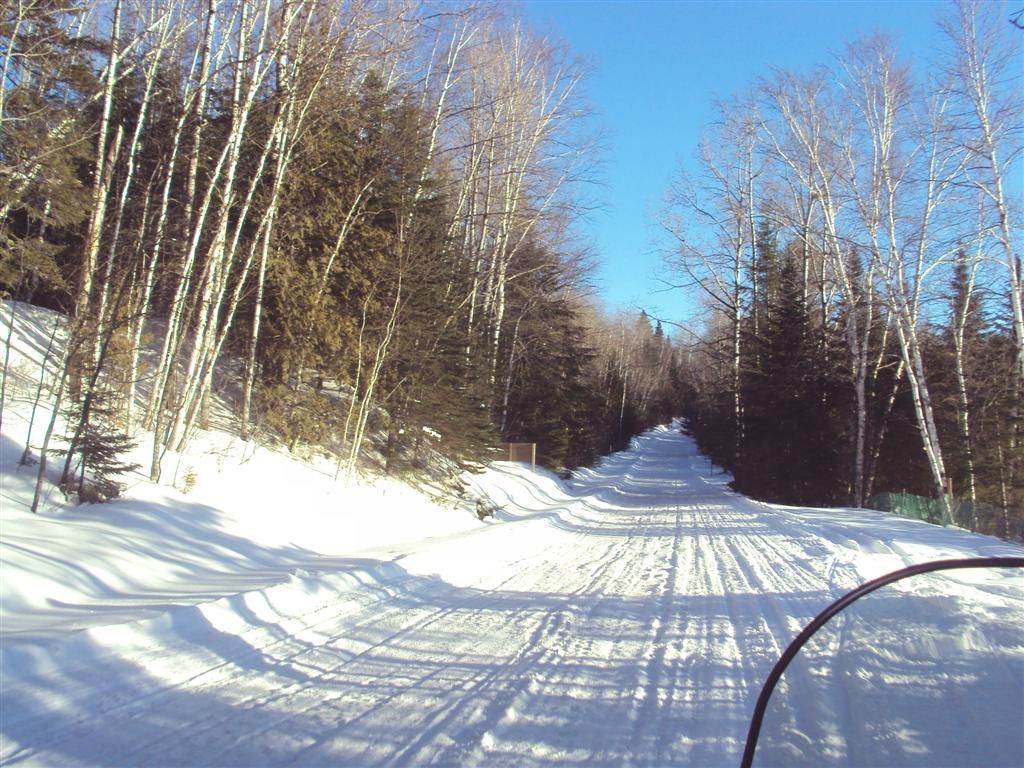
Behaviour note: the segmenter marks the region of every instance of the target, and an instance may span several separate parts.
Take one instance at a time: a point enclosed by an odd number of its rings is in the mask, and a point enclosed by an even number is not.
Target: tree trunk
[[[2,426],[2,418],[6,403],[6,392],[10,357],[11,345],[16,317],[16,303],[13,298],[9,300],[11,313],[10,322],[7,335],[5,348],[2,374],[0,374],[0,426]],[[44,357],[43,368],[45,372],[45,359]]]
[[[953,323],[954,359],[957,382],[958,398],[958,422],[963,442],[967,475],[968,497],[972,504],[976,503],[976,480],[970,418],[971,410],[967,384],[965,331],[971,314],[971,306],[976,270],[976,265],[971,271],[959,306],[955,308]],[[976,528],[972,518],[972,529]]]
[[[98,130],[97,145],[95,156],[89,222],[86,234],[83,261],[75,310],[76,315],[85,316],[89,314],[94,278],[96,272],[109,191],[111,169],[116,159],[116,153],[108,144],[115,89],[117,81],[120,56],[119,47],[122,0],[115,0],[104,89],[103,104]]]
[[[39,404],[42,398],[42,394],[45,384],[47,365],[53,352],[59,326],[56,322],[49,338],[40,369],[40,375],[28,423],[25,447],[19,462],[20,466],[27,466],[31,460],[31,442],[35,419]]]

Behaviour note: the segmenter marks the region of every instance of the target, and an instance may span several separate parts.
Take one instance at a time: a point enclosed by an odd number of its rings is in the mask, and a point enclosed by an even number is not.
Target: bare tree
[[[108,57],[103,79],[102,111],[97,130],[89,224],[87,230],[75,313],[84,316],[89,314],[93,284],[96,274],[103,226],[108,205],[108,198],[113,169],[119,153],[123,134],[120,128],[115,129],[116,138],[110,143],[111,116],[122,55],[121,46],[121,22],[124,0],[114,0],[113,15],[109,37]]]
[[[495,380],[505,319],[507,282],[517,252],[544,219],[556,211],[558,198],[571,180],[584,153],[570,143],[560,143],[560,138],[578,115],[577,92],[583,69],[561,49],[531,36],[517,24],[507,28],[494,22],[474,36],[475,45],[466,51],[471,69],[467,79],[466,109],[459,115],[464,124],[456,129],[462,143],[453,161],[462,175],[452,232],[460,232],[475,287],[470,303],[469,322],[472,330],[481,315],[486,326],[493,381]]]
[[[677,241],[678,267],[690,282],[706,295],[713,311],[724,313],[729,329],[730,396],[732,400],[733,442],[733,460],[740,461],[744,436],[743,371],[750,352],[747,348],[744,326],[751,304],[747,286],[754,280],[752,289],[756,297],[756,270],[757,248],[756,227],[758,186],[764,169],[759,160],[763,142],[757,112],[748,98],[718,105],[719,118],[701,143],[698,152],[702,175],[699,182],[681,180],[673,188],[670,201],[672,213],[667,227]],[[705,229],[712,234],[705,241],[699,233]]]
[[[826,281],[833,279],[840,295],[852,309],[845,317],[845,334],[849,368],[856,399],[856,425],[854,433],[853,503],[862,506],[866,484],[867,389],[870,349],[873,276],[869,267],[863,278],[851,269],[851,237],[845,220],[852,215],[853,201],[844,179],[854,178],[856,161],[851,154],[855,145],[851,133],[851,118],[825,89],[829,79],[818,73],[802,80],[788,73],[780,73],[775,82],[766,84],[766,94],[774,119],[762,123],[775,156],[784,169],[809,195],[820,218],[820,242],[805,244],[805,250],[820,243],[823,258],[819,289],[824,303],[827,294]],[[804,236],[815,233],[805,226]],[[810,210],[808,206],[805,222],[810,222]]]
[[[1019,494],[1024,478],[1021,456],[1024,439],[1024,322],[1024,275],[1020,251],[1020,193],[1008,191],[1008,180],[1021,175],[1024,102],[1021,93],[1022,36],[1005,23],[1003,4],[958,0],[941,23],[951,45],[949,71],[958,118],[951,132],[956,151],[964,153],[963,181],[977,192],[982,238],[993,240],[995,255],[993,260],[1002,273],[1008,297],[1015,352],[1010,398],[1013,402],[1006,464],[1010,484]]]

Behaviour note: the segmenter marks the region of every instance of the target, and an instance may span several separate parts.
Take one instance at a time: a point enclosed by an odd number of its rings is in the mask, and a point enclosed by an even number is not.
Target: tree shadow
[[[734,761],[756,689],[735,683],[758,675],[770,665],[762,615],[765,596],[658,595],[555,594],[458,588],[436,577],[411,575],[396,564],[348,563],[361,582],[349,591],[325,597],[325,607],[309,617],[304,632],[252,612],[252,603],[237,595],[222,606],[245,624],[244,632],[230,632],[216,626],[202,606],[180,608],[153,628],[160,642],[122,657],[101,641],[103,633],[83,633],[51,645],[9,643],[5,647],[1,760],[12,765],[25,758],[65,764],[258,765],[451,765],[472,762],[525,765],[718,764]],[[787,604],[810,616],[821,605],[822,593],[786,594]],[[729,631],[738,645],[736,652],[715,652],[716,637]]]
[[[624,765],[729,765],[737,763],[754,699],[787,631],[784,623],[767,623],[766,607],[777,605],[795,622],[812,616],[830,599],[825,589],[788,593],[688,595],[669,589],[644,596],[605,594],[601,590],[562,594],[459,588],[436,577],[413,575],[396,564],[359,560],[347,564],[360,582],[349,591],[325,596],[324,608],[307,616],[304,631],[247,611],[253,606],[228,602],[248,628],[242,633],[225,632],[197,607],[180,610],[170,623],[164,644],[119,658],[93,636],[45,654],[31,647],[6,649],[4,664],[20,673],[3,689],[3,760],[13,765],[23,758],[57,764],[266,765]],[[942,707],[933,680],[908,677],[900,686],[899,697]],[[942,764],[941,756],[922,744],[918,764]],[[829,665],[832,651],[825,647],[811,663]],[[802,714],[816,716],[815,698],[807,697]],[[991,674],[971,685],[998,685]],[[52,658],[60,660],[60,676],[48,668]],[[942,629],[950,618],[935,605]],[[898,615],[902,604],[891,604],[886,614]]]
[[[6,591],[9,603],[0,638],[43,639],[77,628],[128,621],[158,615],[180,606],[224,598],[289,580],[293,571],[317,561],[318,553],[294,545],[268,546],[223,530],[220,510],[201,504],[133,500],[62,509],[60,514],[31,519],[31,525],[21,527],[13,517],[7,521],[0,546],[6,565],[20,573],[19,586],[28,605],[40,603],[37,590],[51,584],[67,594],[83,594],[83,600],[71,600],[53,594],[45,596],[45,609],[15,606],[22,598],[9,582]],[[80,530],[85,546],[99,547],[113,558],[99,571],[76,561],[66,547],[53,546],[45,531],[52,526],[55,542],[67,537],[69,530]],[[152,570],[160,572],[167,585],[161,589],[153,587]],[[147,570],[139,572],[141,562]]]

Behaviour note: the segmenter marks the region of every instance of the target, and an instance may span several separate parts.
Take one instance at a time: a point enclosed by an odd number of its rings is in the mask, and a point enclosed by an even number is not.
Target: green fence
[[[1006,512],[1000,507],[987,503],[953,499],[949,516],[941,499],[919,496],[903,493],[882,493],[871,497],[866,505],[870,508],[945,526],[952,525],[1014,541],[1024,542],[1024,517]]]
[[[870,508],[920,520],[943,526],[954,524],[966,528],[974,529],[976,520],[974,504],[953,499],[950,505],[952,511],[948,512],[943,499],[919,496],[905,493],[881,493],[870,498],[868,504]]]

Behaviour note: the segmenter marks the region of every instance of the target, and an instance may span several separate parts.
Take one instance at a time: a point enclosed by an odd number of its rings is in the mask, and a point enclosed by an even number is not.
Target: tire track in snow
[[[400,595],[397,607],[380,613],[368,614],[345,631],[346,636],[320,643],[321,648],[278,659],[279,664],[296,664],[296,659],[316,653],[331,656],[353,642],[351,635],[359,636],[359,630],[388,626],[395,616],[404,618],[390,634],[378,638],[367,647],[340,660],[330,659],[324,670],[301,685],[293,684],[265,697],[256,697],[233,703],[234,712],[272,708],[287,711],[288,716],[263,728],[267,732],[280,728],[280,724],[290,719],[301,719],[308,710],[288,698],[293,695],[301,699],[310,685],[317,686],[343,678],[346,666],[374,663],[373,658],[379,649],[401,645],[402,638],[430,634],[435,625],[442,625],[458,614],[473,614],[477,622],[486,614],[487,592],[466,598],[463,590],[451,588],[425,597],[423,606],[404,605]],[[454,660],[419,677],[407,673],[407,679],[386,692],[363,702],[353,711],[352,702],[344,702],[342,718],[348,723],[358,723],[360,719],[381,709],[401,697],[405,689],[421,689],[433,679],[460,667],[458,658],[476,655],[477,668],[501,655],[501,648],[496,646],[490,654],[478,650],[479,638],[503,637],[505,618],[499,617],[486,626],[480,626],[463,648],[454,646],[441,651],[434,650],[434,656],[450,653]],[[549,563],[544,569],[554,574],[561,572],[557,559],[533,554],[531,562]],[[518,577],[512,567],[500,573],[514,572],[491,588],[497,592],[510,589]],[[216,712],[211,712],[203,730],[216,735],[222,726]],[[198,693],[203,689],[215,690],[223,682],[215,676],[191,692]],[[192,724],[185,724],[178,731],[190,733],[190,738],[196,738]],[[168,732],[161,741],[174,746],[175,734]],[[599,567],[606,559],[597,551],[594,563]],[[311,705],[317,707],[329,702],[316,698]],[[411,659],[405,669],[415,669],[415,659]],[[437,686],[434,695],[442,693],[445,686]],[[216,763],[217,750],[213,750],[211,763]],[[259,737],[258,733],[247,733],[244,738]],[[236,739],[221,752],[238,745]],[[420,706],[430,706],[432,702],[419,701]],[[150,744],[139,753],[159,745]],[[444,608],[436,608],[435,604],[449,604]],[[417,611],[413,619],[409,614],[411,609]],[[528,630],[522,629],[517,635],[525,635]],[[352,681],[358,690],[358,677]],[[511,666],[515,666],[519,659],[512,659]],[[473,664],[466,667],[472,672]],[[553,544],[544,551],[554,549]],[[523,648],[530,648],[529,641]],[[487,676],[486,683],[494,676]],[[442,711],[436,717],[444,717]]]
[[[280,691],[319,683],[332,669],[304,677],[304,683],[286,679],[278,694],[261,701],[254,696],[246,702],[239,702],[237,693],[254,672],[257,678],[252,688],[259,691],[266,687],[262,679],[278,670],[294,671],[301,666],[297,661],[319,651],[307,641],[296,643],[295,638],[312,630],[329,635],[317,639],[318,646],[329,646],[341,630],[349,645],[341,656],[330,659],[335,670],[408,632],[422,628],[432,617],[413,619],[409,603],[439,599],[429,590],[406,592],[402,582],[384,583],[347,593],[341,603],[327,603],[314,613],[315,621],[299,622],[299,632],[268,636],[262,625],[231,638],[230,655],[220,656],[201,647],[208,639],[202,637],[188,662],[192,670],[184,677],[179,673],[174,682],[153,684],[142,667],[138,672],[144,692],[126,699],[108,700],[109,687],[100,683],[78,706],[83,715],[71,721],[41,723],[51,750],[80,738],[82,734],[100,729],[117,731],[122,724],[135,730],[140,742],[128,750],[125,760],[166,744],[182,746],[180,734],[187,734],[190,742],[211,733],[214,742],[222,740],[223,723],[241,711],[262,707],[280,697]],[[173,707],[183,696],[199,703],[175,728],[155,727],[151,738],[145,739],[146,715]],[[399,617],[397,628],[389,635],[372,635],[394,617]],[[228,698],[230,707],[218,692],[231,683],[237,690]],[[363,643],[352,642],[347,635],[365,633],[373,638]],[[117,691],[123,691],[124,664],[112,673],[120,677]],[[537,553],[510,561],[511,570]],[[194,657],[197,649],[210,660],[206,665]],[[507,576],[494,587],[501,590],[515,575]],[[433,620],[442,620],[449,612],[432,616]],[[15,762],[19,752],[6,756]],[[481,578],[494,578],[490,571]],[[101,679],[102,671],[90,676]],[[211,626],[215,634],[223,634]],[[162,659],[148,659],[160,663]]]
[[[391,668],[396,664],[385,655],[402,648],[406,639],[430,635],[437,625],[443,625],[462,614],[472,614],[477,622],[489,615],[477,609],[483,593],[506,590],[516,578],[515,570],[525,559],[534,562],[554,546],[550,545],[528,558],[513,559],[497,572],[504,577],[487,589],[469,591],[439,582],[424,590],[400,591],[389,601],[395,605],[372,606],[355,620],[332,627],[333,634],[315,648],[302,647],[281,657],[281,666],[306,666],[316,673],[266,695],[259,680],[252,682],[256,694],[232,705],[236,713],[274,711],[283,713],[236,737],[218,751],[212,750],[210,764],[219,765],[221,755],[239,748],[241,741],[279,733],[282,725],[302,719],[312,711],[325,705],[334,706],[335,717],[351,727],[397,703],[406,691],[429,689],[432,699],[460,682],[431,686],[432,681],[459,669],[470,676],[501,651],[496,647],[491,654],[479,648],[479,638],[502,637],[509,628],[496,618],[468,639],[432,654],[436,657],[447,653],[450,659],[443,664],[418,663],[414,656],[395,674]],[[213,712],[203,729],[215,735],[228,717]],[[314,696],[308,704],[303,702],[310,688],[342,691],[335,697]],[[203,689],[216,690],[223,682],[215,678],[191,692],[200,696]],[[515,623],[511,636],[516,637],[527,633]],[[367,754],[356,759],[377,762],[381,757]],[[317,743],[303,745],[299,752],[315,750]],[[482,581],[493,579],[493,571],[480,576]],[[437,637],[453,637],[441,628]],[[346,696],[346,690],[355,690],[360,696]],[[416,702],[425,707],[435,703],[429,700]],[[174,734],[169,734],[163,741],[174,743]],[[179,730],[191,732],[189,723]]]
[[[719,764],[738,751],[761,680],[789,636],[789,624],[815,612],[804,601],[771,599],[773,615],[761,615],[763,594],[774,591],[786,594],[798,583],[801,589],[824,595],[824,581],[802,568],[803,551],[789,552],[776,542],[777,532],[735,535],[735,517],[744,516],[759,524],[760,513],[741,515],[739,507],[688,505],[683,492],[674,562],[683,561],[690,567],[677,570],[677,582],[671,592],[678,607],[675,618],[663,606],[657,614],[676,621],[676,632],[665,633],[661,622],[652,638],[652,669],[661,668],[662,681],[655,685],[641,708],[633,743],[634,762],[645,764]],[[733,737],[711,743],[700,733],[708,728],[701,720],[715,720],[718,731]],[[703,600],[687,600],[687,596],[703,596]],[[694,611],[688,604],[697,604],[703,611]]]
[[[529,730],[510,719],[497,724],[486,751],[486,764],[521,764],[524,750],[533,751],[534,762],[583,760],[588,764],[622,765],[648,739],[644,725],[657,711],[665,695],[659,683],[673,623],[674,586],[680,561],[680,509],[669,501],[679,493],[679,484],[675,482],[658,507],[605,512],[611,518],[630,518],[629,532],[617,547],[618,573],[627,579],[615,579],[593,599],[580,617],[580,629],[561,650],[560,665],[530,688],[531,699],[521,703],[521,710],[541,710],[548,719],[560,717],[567,730],[584,732],[583,737],[563,739],[561,744],[538,746],[536,739],[529,739]],[[634,481],[623,483],[627,492],[645,484],[641,464],[664,471],[664,462],[652,462],[642,457],[624,473]],[[605,687],[580,685],[580,670],[596,664],[598,659],[607,661],[605,670],[587,670],[592,677],[600,673]],[[610,639],[602,635],[601,622],[613,617],[618,627]],[[614,711],[616,723],[608,723],[607,710]],[[652,568],[656,569],[658,578],[651,580]],[[635,605],[622,598],[628,594]]]
[[[828,602],[827,554],[836,548],[770,508],[730,493],[679,435],[665,433],[641,440],[641,448],[612,458],[534,519],[504,523],[477,537],[451,540],[429,556],[409,555],[421,571],[346,595],[344,604],[325,603],[307,615],[237,633],[219,657],[204,647],[186,675],[169,676],[173,684],[92,712],[62,724],[21,755],[48,763],[133,763],[157,757],[165,764],[445,765],[545,765],[575,763],[591,766],[736,764],[756,690],[795,623]],[[448,566],[471,554],[479,559],[479,573]],[[80,737],[97,745],[94,752],[76,752],[68,747]],[[102,685],[86,701],[101,703]]]
[[[532,757],[542,762],[567,756],[556,747],[551,749],[540,740],[530,738],[533,724],[551,715],[555,706],[574,710],[586,695],[588,686],[581,686],[585,669],[591,674],[596,673],[595,664],[613,654],[614,642],[589,636],[586,629],[602,621],[601,610],[610,599],[608,585],[637,576],[630,572],[631,560],[620,556],[623,545],[621,533],[608,536],[605,554],[585,569],[578,561],[579,553],[568,552],[560,568],[539,578],[537,586],[550,589],[551,582],[565,584],[568,563],[574,578],[583,578],[572,590],[557,631],[543,639],[545,652],[530,675],[528,685],[520,690],[504,711],[498,711],[466,764],[495,765],[499,764],[528,765]]]
[[[649,757],[662,755],[665,750],[665,735],[660,726],[659,710],[662,704],[673,696],[674,686],[663,687],[661,681],[663,669],[670,658],[675,644],[669,641],[673,628],[672,619],[679,575],[683,511],[678,505],[674,511],[674,519],[676,534],[672,539],[670,562],[658,602],[658,610],[653,616],[648,632],[648,648],[644,656],[645,662],[640,672],[635,696],[636,704],[631,714],[632,726],[629,764],[635,764],[638,754],[645,763]],[[674,494],[680,493],[678,483],[674,487]]]

